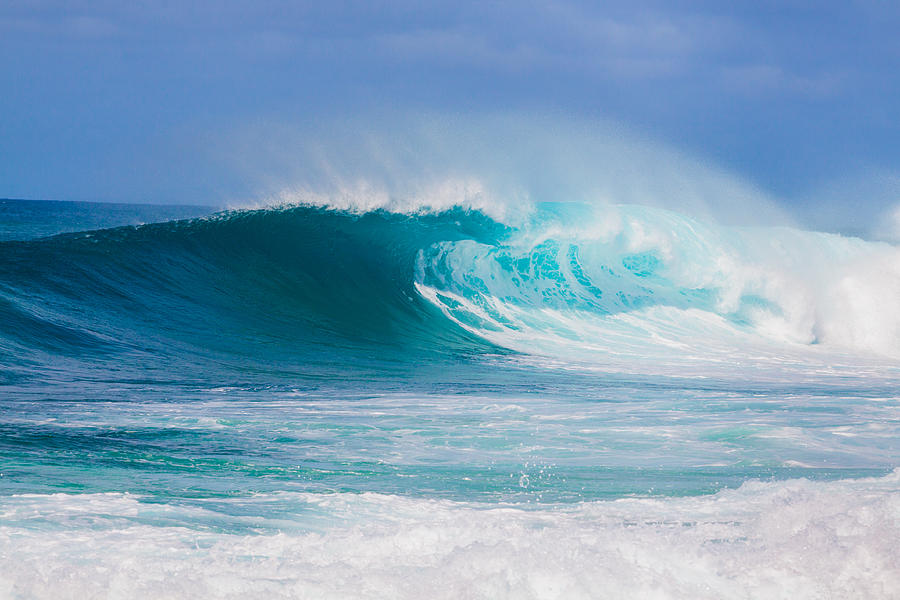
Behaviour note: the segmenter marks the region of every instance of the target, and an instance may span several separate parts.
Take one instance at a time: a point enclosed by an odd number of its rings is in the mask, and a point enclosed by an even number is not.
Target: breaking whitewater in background
[[[3,201],[0,264],[0,596],[11,598],[289,597],[294,598],[889,598],[900,593],[900,412],[900,251],[895,245],[774,225],[737,226],[655,205],[492,201],[484,193],[453,197],[452,186],[423,200],[400,202],[363,186],[348,194],[286,196],[292,205],[200,215],[203,209],[71,205]]]

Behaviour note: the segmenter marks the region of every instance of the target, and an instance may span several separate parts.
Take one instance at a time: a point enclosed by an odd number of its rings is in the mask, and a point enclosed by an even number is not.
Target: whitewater
[[[900,303],[900,250],[894,244],[782,226],[739,226],[640,204],[533,203],[506,211],[489,204],[394,205],[377,200],[348,204],[324,197],[298,204],[220,212],[94,205],[87,210],[20,201],[0,202],[0,543],[0,598],[890,598],[900,596]]]

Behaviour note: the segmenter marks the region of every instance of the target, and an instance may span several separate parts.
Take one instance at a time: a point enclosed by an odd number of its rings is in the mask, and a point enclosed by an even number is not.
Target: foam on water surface
[[[207,508],[155,503],[124,494],[7,496],[2,502],[0,590],[5,597],[106,598],[208,597],[233,598],[789,598],[890,598],[900,587],[900,561],[895,546],[900,534],[900,471],[882,478],[821,483],[799,480],[767,483],[753,482],[710,496],[679,498],[634,498],[553,506],[488,505],[369,494],[273,494],[213,503]],[[226,532],[220,524],[241,520],[253,533]]]

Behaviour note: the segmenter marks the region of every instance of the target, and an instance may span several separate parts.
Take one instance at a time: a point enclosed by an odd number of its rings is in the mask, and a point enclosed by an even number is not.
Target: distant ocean
[[[0,598],[560,598],[899,598],[900,577],[900,248],[887,244],[794,229],[725,227],[658,208],[538,203],[511,213],[461,208],[390,211],[303,205],[216,213],[210,209],[2,200],[0,204]]]

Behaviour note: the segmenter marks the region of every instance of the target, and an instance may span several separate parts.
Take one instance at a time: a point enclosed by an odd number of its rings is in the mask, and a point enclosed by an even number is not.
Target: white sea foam
[[[741,598],[894,598],[900,590],[900,557],[895,548],[900,535],[900,470],[882,478],[816,483],[804,480],[767,483],[753,482],[709,496],[681,498],[636,498],[568,505],[518,506],[484,505],[371,494],[275,494],[242,501],[260,514],[233,519],[260,526],[263,533],[219,531],[207,525],[212,509],[146,503],[133,496],[119,494],[24,496],[3,498],[0,531],[0,596],[7,598],[490,598]],[[264,516],[271,503],[295,503],[299,512],[291,522]]]
[[[900,353],[900,248],[887,244],[781,227],[735,228],[706,224],[671,212],[637,206],[575,207],[545,207],[499,248],[470,241],[451,242],[421,255],[418,275],[419,291],[463,326],[503,346],[533,354],[565,357],[569,361],[612,363],[617,357],[652,358],[654,367],[682,369],[687,362],[702,365],[761,357],[766,366],[794,362],[812,365],[859,364],[851,355],[890,357],[885,364],[889,366]],[[629,267],[629,261],[644,261],[644,266]]]

